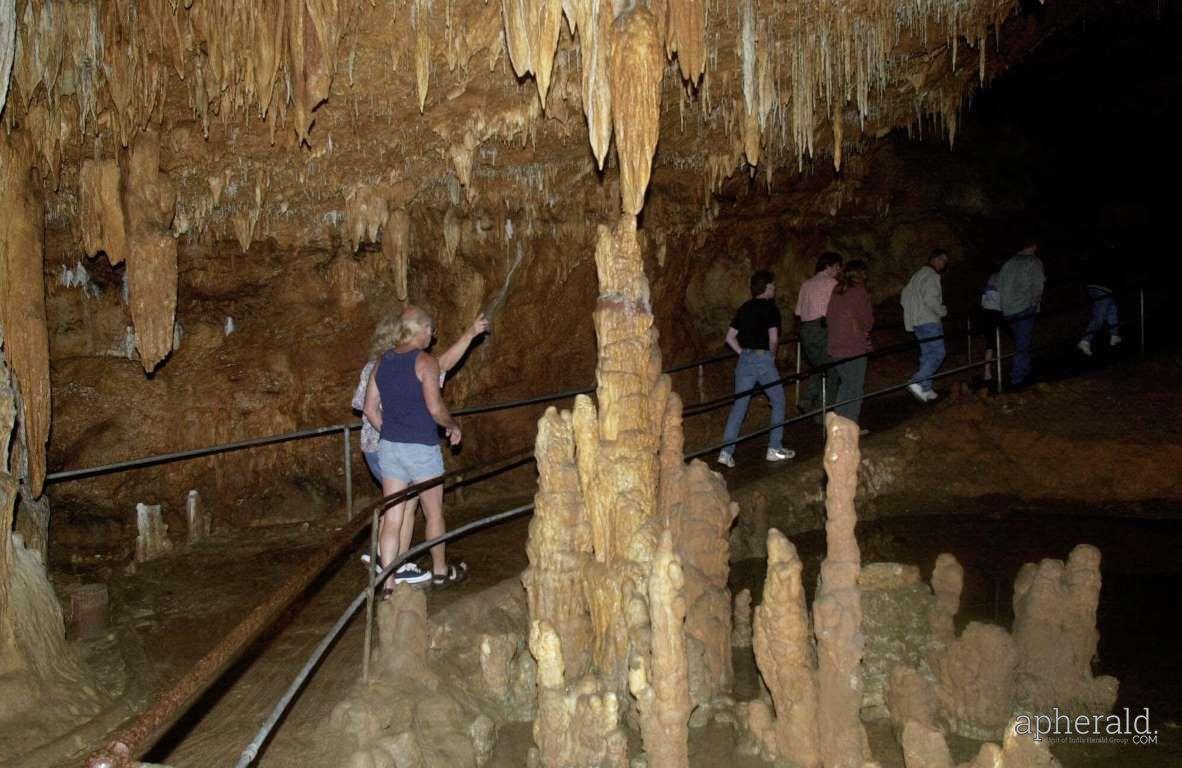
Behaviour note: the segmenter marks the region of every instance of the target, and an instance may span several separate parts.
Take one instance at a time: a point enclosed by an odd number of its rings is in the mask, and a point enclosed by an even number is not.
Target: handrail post
[[[996,366],[996,377],[998,394],[1002,394],[1003,388],[1002,359],[1001,336],[1000,323],[995,329],[995,347],[994,351]]]
[[[1139,333],[1140,353],[1143,355],[1146,349],[1145,316],[1145,292],[1143,287],[1138,289],[1139,297]]]
[[[825,438],[825,416],[827,409],[827,375],[828,371],[822,371],[821,386],[822,401],[820,417],[821,423],[822,437]]]
[[[368,682],[370,678],[370,664],[372,645],[372,632],[374,616],[374,602],[376,587],[376,575],[378,560],[378,543],[379,511],[375,508],[372,514],[368,570],[368,589],[366,599],[366,620],[364,634],[364,644],[362,664],[363,679]]]
[[[705,401],[704,377],[704,366],[700,363],[697,367],[697,385],[699,397],[699,402],[701,403]]]
[[[801,363],[801,354],[802,350],[800,338],[797,338],[795,344],[795,371],[796,377],[794,383],[794,389],[795,405],[799,408],[801,381],[800,383]]]
[[[353,517],[353,490],[351,473],[352,461],[350,432],[349,427],[346,425],[342,427],[343,437],[344,459],[344,470],[346,503],[347,519],[351,520]]]
[[[966,363],[971,365],[973,361],[972,346],[972,338],[971,317],[966,317],[966,328],[967,350],[967,358]]]

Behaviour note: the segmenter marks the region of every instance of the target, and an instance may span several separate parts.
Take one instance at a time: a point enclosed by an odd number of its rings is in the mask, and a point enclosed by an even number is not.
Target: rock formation
[[[826,439],[824,463],[828,479],[826,498],[826,557],[822,563],[820,582],[813,608],[813,618],[817,640],[818,714],[821,762],[826,766],[860,766],[869,759],[866,736],[858,714],[863,700],[860,664],[863,650],[862,617],[858,580],[861,567],[859,550],[855,535],[856,515],[854,504],[860,455],[857,424],[830,412],[826,417]]]
[[[1101,585],[1099,549],[1083,543],[1072,550],[1066,562],[1047,558],[1037,565],[1027,563],[1015,579],[1013,602],[1014,612],[1013,636],[1018,652],[1017,699],[1025,709],[1045,713],[1053,708],[1074,714],[1108,714],[1115,703],[1118,683],[1114,676],[1093,677],[1092,667],[1099,641],[1096,617]]]
[[[1009,634],[1003,628],[972,621],[962,634],[935,660],[936,692],[941,711],[955,733],[971,738],[985,740],[998,737],[1010,718],[1018,655],[1017,649]]]

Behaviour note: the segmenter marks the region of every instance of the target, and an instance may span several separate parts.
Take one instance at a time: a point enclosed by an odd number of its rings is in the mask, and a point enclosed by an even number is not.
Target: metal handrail
[[[152,705],[108,743],[107,747],[90,758],[87,765],[96,768],[125,764],[133,750],[138,755],[154,742],[224,671],[312,582],[315,578],[349,546],[370,521],[364,513],[350,519],[337,536],[267,600],[253,611],[168,691],[157,697]],[[474,468],[460,468],[378,500],[365,509],[375,518],[379,512],[441,483],[448,489],[473,483],[529,461],[533,454],[531,450]],[[824,412],[829,406],[823,403],[823,408],[741,436],[734,443],[745,441],[769,431]],[[493,516],[454,530],[440,538],[424,544],[416,552],[471,531],[497,517]],[[983,365],[979,362],[937,374],[931,378],[941,378]],[[907,386],[902,384],[864,396],[860,399],[871,399]],[[274,436],[244,443],[279,442],[288,436]],[[370,585],[365,591],[372,607],[374,581],[371,570]],[[685,456],[690,459],[721,447],[713,446]],[[329,433],[340,427],[305,431],[308,435]],[[1142,288],[1141,314],[1142,338],[1144,334],[1144,293]],[[383,576],[405,561],[404,557],[384,569]],[[918,341],[902,345],[902,349],[919,345]],[[517,508],[519,515],[533,506]],[[726,359],[732,355],[720,356],[718,360]],[[1031,354],[1043,349],[1031,349]]]
[[[252,740],[240,755],[236,768],[246,768],[252,763],[289,706],[347,623],[367,599],[372,601],[376,582],[380,583],[404,563],[416,558],[434,546],[460,538],[474,531],[532,512],[536,504],[530,503],[476,520],[409,549],[394,562],[385,566],[376,578],[371,575],[370,584],[355,597],[342,615],[317,646]],[[778,422],[742,435],[734,440],[708,446],[685,455],[684,460],[689,461],[722,448],[747,441],[776,429],[797,423],[849,403],[873,399],[902,390],[910,385],[908,381],[828,405],[824,401],[821,408]],[[974,362],[934,374],[931,379],[941,379],[979,368],[985,363]],[[1078,340],[1073,336],[1027,350],[1027,354],[1033,355]],[[1019,353],[1014,352],[994,358],[999,361],[1010,359]],[[1129,322],[1119,324],[1120,328],[1135,323]],[[1143,317],[1137,324],[1143,323]]]

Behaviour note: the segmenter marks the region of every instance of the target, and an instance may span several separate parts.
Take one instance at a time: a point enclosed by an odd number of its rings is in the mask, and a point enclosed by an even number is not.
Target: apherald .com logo
[[[1145,708],[1135,717],[1127,706],[1122,712],[1105,715],[1072,715],[1060,712],[1056,706],[1051,714],[1019,715],[1015,718],[1014,730],[1016,734],[1032,736],[1034,741],[1038,742],[1045,738],[1057,743],[1116,743],[1142,745],[1157,744],[1157,730],[1150,730],[1149,707]]]

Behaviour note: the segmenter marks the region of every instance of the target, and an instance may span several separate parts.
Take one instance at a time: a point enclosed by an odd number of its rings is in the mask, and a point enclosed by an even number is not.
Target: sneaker
[[[791,459],[795,457],[795,451],[788,449],[769,448],[766,453],[765,459],[770,462],[776,462]]]
[[[735,462],[732,455],[725,452],[720,452],[717,459],[718,463],[730,468],[735,467]]]
[[[370,556],[368,552],[360,554],[360,560],[366,565],[370,564]],[[377,563],[373,566],[376,573],[380,575],[383,569],[379,555]]]
[[[1081,339],[1076,345],[1078,350],[1083,354],[1090,357],[1092,353],[1091,345],[1088,339]],[[1118,340],[1119,340],[1119,337],[1113,337]],[[1109,342],[1113,344],[1117,342]]]
[[[924,389],[917,383],[912,383],[907,386],[907,390],[918,400],[921,402],[926,402],[930,399]]]
[[[926,390],[924,393],[924,400],[927,402],[935,401],[939,396],[933,388],[932,390]]]
[[[1110,346],[1115,347],[1121,343],[1122,339],[1118,334],[1111,333],[1109,342]]]
[[[394,583],[420,584],[431,579],[431,573],[422,571],[413,563],[405,563],[395,571]]]

